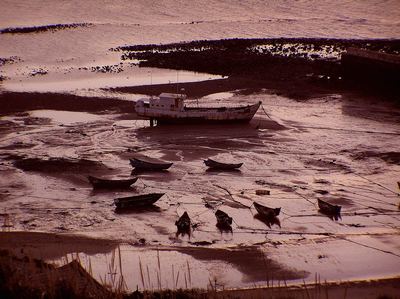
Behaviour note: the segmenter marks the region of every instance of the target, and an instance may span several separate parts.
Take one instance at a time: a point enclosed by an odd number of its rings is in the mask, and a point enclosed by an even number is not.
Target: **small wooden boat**
[[[222,228],[230,228],[230,227],[232,223],[232,217],[231,217],[226,213],[220,210],[217,210],[215,213],[216,219],[217,217],[217,222],[216,226]]]
[[[335,215],[339,215],[341,211],[341,206],[331,204],[320,199],[318,199],[318,203],[319,209],[322,213],[335,216]]]
[[[278,216],[280,213],[281,208],[273,208],[267,207],[257,203],[258,202],[254,202],[254,206],[258,213],[263,216],[267,218],[272,218]]]
[[[131,166],[135,168],[135,170],[139,170],[156,171],[166,170],[167,169],[173,165],[173,163],[158,163],[150,162],[142,160],[135,158],[131,159],[130,158],[130,162]]]
[[[136,182],[138,178],[124,179],[107,179],[99,178],[91,176],[87,176],[89,181],[95,189],[119,189],[129,188],[132,184]]]
[[[190,232],[191,221],[189,215],[188,217],[188,213],[185,211],[181,217],[175,222],[176,227],[177,225],[178,233],[186,233]]]
[[[150,194],[145,194],[126,197],[118,198],[114,199],[114,203],[118,209],[125,208],[132,208],[148,206],[153,204],[161,198],[165,193],[148,193]]]
[[[237,164],[231,163],[224,163],[213,160],[209,158],[210,159],[204,160],[205,165],[213,169],[228,170],[232,170],[240,168],[243,164],[244,163],[235,163]]]

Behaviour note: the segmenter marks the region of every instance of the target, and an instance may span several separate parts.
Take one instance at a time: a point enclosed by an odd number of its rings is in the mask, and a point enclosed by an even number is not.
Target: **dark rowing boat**
[[[107,179],[99,178],[91,176],[88,176],[88,180],[92,185],[94,189],[123,189],[128,188],[137,181],[138,178],[124,179]]]
[[[130,158],[130,162],[131,166],[135,168],[135,170],[140,170],[140,171],[144,170],[151,171],[160,171],[165,170],[172,166],[174,164],[172,163],[158,163],[150,162],[142,160],[135,158],[131,159]]]
[[[185,235],[183,234],[188,234],[190,238],[190,233],[191,221],[190,217],[189,217],[187,212],[185,211],[182,215],[175,223],[175,224],[177,227],[177,236],[180,234]]]
[[[322,213],[329,215],[339,215],[341,211],[341,206],[331,204],[320,199],[318,199],[318,203],[319,209]]]
[[[240,168],[243,164],[244,163],[224,163],[213,160],[209,158],[206,160],[204,160],[205,165],[213,169],[228,170],[232,170]]]
[[[220,210],[217,210],[215,213],[216,219],[217,217],[217,222],[216,226],[220,228],[230,228],[231,230],[232,218],[228,214]]]
[[[263,216],[267,218],[272,218],[278,216],[280,213],[281,208],[273,208],[267,207],[257,203],[258,202],[254,202],[254,206],[258,213]]]
[[[152,205],[153,204],[161,198],[164,194],[165,193],[148,193],[150,194],[145,194],[126,197],[118,198],[114,199],[114,203],[118,209],[127,208],[138,208]]]

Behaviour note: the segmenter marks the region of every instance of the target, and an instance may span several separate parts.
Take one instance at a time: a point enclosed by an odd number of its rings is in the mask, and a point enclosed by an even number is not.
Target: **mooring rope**
[[[268,118],[272,120],[272,118],[270,116],[265,110],[262,104],[261,107],[263,111],[267,116]]]

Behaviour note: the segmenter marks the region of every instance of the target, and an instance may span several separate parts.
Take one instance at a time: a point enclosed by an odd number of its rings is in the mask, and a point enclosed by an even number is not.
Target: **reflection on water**
[[[151,213],[159,213],[162,211],[161,208],[156,205],[149,205],[151,206],[135,207],[125,208],[121,209],[115,208],[115,213],[118,214],[135,214],[146,213],[144,214]]]
[[[179,83],[218,79],[222,76],[186,71],[181,71],[141,67],[124,64],[120,64],[124,71],[120,73],[96,73],[74,69],[64,73],[56,69],[48,74],[41,76],[25,77],[23,76],[12,78],[3,82],[4,88],[11,91],[28,92],[72,92],[76,94],[91,95],[104,95],[105,92],[95,91],[102,88],[106,88],[147,85],[154,84],[161,84],[176,83],[178,73]],[[116,93],[108,95],[116,97]],[[127,96],[121,95],[125,98]]]
[[[51,119],[55,123],[60,123],[64,125],[69,125],[77,123],[100,121],[104,118],[97,115],[92,114],[84,112],[57,111],[55,110],[35,110],[30,113],[31,117],[43,118],[47,118]]]

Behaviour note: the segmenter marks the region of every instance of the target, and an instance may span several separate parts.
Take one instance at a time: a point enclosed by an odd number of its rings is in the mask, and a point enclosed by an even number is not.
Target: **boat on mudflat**
[[[215,213],[216,219],[217,219],[217,223],[216,226],[220,228],[230,228],[231,230],[232,218],[228,214],[218,209]]]
[[[191,220],[187,212],[185,211],[175,223],[175,224],[177,227],[177,235],[181,234],[183,235],[188,234],[190,237]]]
[[[152,205],[153,204],[161,198],[165,193],[148,193],[150,194],[145,194],[126,197],[116,198],[114,200],[114,204],[116,205],[117,209],[128,208],[139,208]]]
[[[151,162],[142,160],[135,158],[131,159],[130,158],[130,162],[131,166],[135,168],[135,170],[139,170],[140,171],[144,170],[153,171],[158,171],[165,170],[172,166],[174,164],[171,162],[166,163],[164,162]]]
[[[240,168],[243,164],[244,163],[224,163],[213,160],[209,158],[206,160],[204,160],[204,164],[210,168],[214,169],[225,170],[232,170]]]
[[[272,218],[278,216],[280,213],[281,208],[269,208],[271,207],[264,206],[256,202],[254,202],[254,206],[258,213],[263,216],[267,218]]]
[[[141,99],[136,102],[135,107],[136,112],[139,116],[149,118],[151,121],[156,120],[157,124],[182,122],[186,123],[193,122],[205,122],[209,123],[216,122],[249,122],[257,111],[261,104],[261,101],[254,104],[234,107],[228,107],[224,106],[216,107],[193,107],[185,105],[185,101],[187,97],[185,94],[162,93],[157,97],[151,97],[148,99]]]
[[[322,213],[333,216],[338,215],[341,213],[341,206],[331,204],[318,198],[318,203],[319,209]]]
[[[128,188],[137,181],[138,178],[124,179],[105,179],[92,176],[88,176],[88,180],[92,185],[94,189],[123,189]]]

